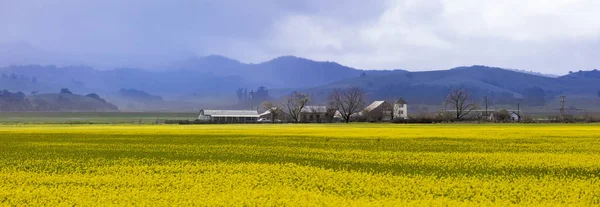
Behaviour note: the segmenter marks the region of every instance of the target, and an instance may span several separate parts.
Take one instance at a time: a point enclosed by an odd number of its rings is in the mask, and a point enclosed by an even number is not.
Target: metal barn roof
[[[369,112],[377,108],[383,104],[387,102],[384,101],[374,101],[374,102],[365,108],[364,111]]]
[[[302,111],[300,112],[307,113],[327,113],[327,106],[316,106],[312,105],[314,106],[306,106],[300,110]]]
[[[201,110],[199,115],[202,115],[214,117],[259,117],[259,115],[257,111],[247,110]]]

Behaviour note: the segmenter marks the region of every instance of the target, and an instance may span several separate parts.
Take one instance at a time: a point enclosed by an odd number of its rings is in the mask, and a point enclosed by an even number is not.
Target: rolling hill
[[[118,100],[121,96],[119,91],[124,88],[139,91],[161,97],[165,100],[160,105],[161,110],[175,109],[179,110],[191,106],[193,110],[207,106],[224,108],[239,106],[236,91],[242,87],[249,92],[261,86],[265,86],[271,98],[276,99],[293,91],[304,91],[313,95],[314,104],[321,104],[326,102],[330,89],[357,86],[367,91],[369,100],[384,99],[401,96],[411,103],[418,104],[440,104],[450,89],[459,87],[468,89],[476,100],[486,96],[495,104],[512,104],[519,102],[533,106],[543,105],[561,95],[595,98],[600,90],[598,70],[577,72],[556,78],[529,72],[483,66],[458,67],[453,69],[421,72],[411,72],[403,70],[362,70],[344,66],[334,62],[321,62],[293,56],[285,56],[257,64],[247,64],[221,56],[208,56],[191,58],[165,65],[162,70],[153,71],[131,68],[123,68],[111,70],[98,70],[83,66],[62,67],[31,65],[0,68],[1,77],[0,88],[15,91],[49,93],[65,87],[76,93],[97,93],[111,102],[128,104],[131,102]]]
[[[600,80],[600,71],[599,71],[596,69],[589,71],[584,71],[572,72],[564,76],[559,77],[562,79],[569,79],[588,80],[590,79],[595,80]]]
[[[396,71],[388,74],[353,78],[306,90],[313,94],[317,94],[316,100],[323,101],[326,97],[321,96],[328,94],[328,90],[335,88],[342,88],[352,86],[360,87],[367,92],[371,100],[402,96],[416,104],[440,104],[452,88],[464,88],[470,91],[474,99],[479,99],[486,95],[493,101],[499,104],[515,103],[520,101],[530,105],[541,105],[559,95],[571,95],[595,97],[600,89],[600,83],[599,79],[563,78],[553,78],[529,74],[498,68],[483,66],[456,67],[449,70],[418,72]]]
[[[95,94],[89,94],[85,96],[73,94],[65,93],[36,94],[26,95],[21,92],[11,92],[7,90],[2,90],[0,93],[0,112],[27,111],[96,111],[118,111],[118,107],[101,98]]]
[[[73,94],[55,93],[49,94],[41,94],[31,95],[27,97],[31,102],[36,112],[37,111],[118,111],[118,107],[112,104],[105,101],[85,96]]]

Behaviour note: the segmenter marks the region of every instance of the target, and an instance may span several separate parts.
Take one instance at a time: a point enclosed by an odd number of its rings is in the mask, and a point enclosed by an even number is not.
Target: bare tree
[[[476,105],[470,102],[470,93],[463,89],[453,89],[447,97],[445,103],[451,105],[455,111],[455,115],[456,120],[460,120],[461,119],[470,113],[471,111],[476,109],[477,107]]]
[[[347,124],[350,120],[352,114],[359,112],[364,107],[365,103],[365,94],[360,88],[356,87],[352,87],[344,90],[340,89],[334,89],[331,93],[329,99],[329,103],[331,107],[339,111],[342,117]]]
[[[276,103],[269,101],[265,101],[261,103],[262,108],[269,112],[271,115],[271,121],[274,122],[278,118],[280,114],[279,113],[281,109],[280,108]]]
[[[301,110],[309,103],[311,99],[309,95],[307,94],[302,93],[298,92],[293,92],[293,93],[286,97],[285,100],[285,105],[290,116],[293,120],[295,122],[299,122],[300,118]]]

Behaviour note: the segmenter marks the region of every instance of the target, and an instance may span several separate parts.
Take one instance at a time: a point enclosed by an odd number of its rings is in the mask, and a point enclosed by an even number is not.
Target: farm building
[[[517,122],[521,121],[521,117],[522,118],[520,114],[513,111],[512,112],[511,111],[509,115],[511,120],[511,121],[516,122]]]
[[[331,109],[326,106],[305,106],[305,107],[301,109],[300,116],[300,122],[315,122],[319,123],[324,122],[331,122],[333,118],[335,112],[336,111]]]
[[[238,123],[242,123],[257,122],[259,115],[257,111],[247,110],[201,110],[199,113],[198,120],[202,121],[211,122],[217,122]]]
[[[479,114],[480,119],[488,121],[495,121],[496,118],[494,114],[495,111],[481,111]]]
[[[270,120],[287,120],[289,119],[289,115],[283,110],[281,108],[275,107],[277,108],[273,108],[273,110],[267,110],[260,114],[259,113],[259,118]],[[276,111],[276,115],[274,116],[272,113],[272,111]]]
[[[393,109],[394,111],[394,119],[408,119],[408,114],[407,109],[408,111],[408,105],[406,101],[404,99],[400,98],[394,103]]]
[[[487,121],[500,122],[506,122],[510,121],[515,122],[521,121],[521,117],[519,113],[516,112],[511,110],[502,109],[500,110],[474,110],[471,112],[479,112],[479,119]],[[452,111],[455,112],[455,110]]]
[[[389,103],[385,101],[374,101],[374,102],[365,108],[360,114],[366,121],[388,121],[392,120],[392,105]]]

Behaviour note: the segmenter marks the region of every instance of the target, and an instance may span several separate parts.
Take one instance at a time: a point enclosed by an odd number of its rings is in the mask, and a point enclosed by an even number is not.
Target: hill
[[[146,92],[133,89],[121,89],[120,91],[119,89],[119,94],[122,98],[133,101],[140,102],[159,102],[163,101],[163,98],[159,96],[152,95],[147,93]]]
[[[308,87],[325,84],[353,77],[358,77],[362,71],[350,67],[344,66],[334,62],[321,62],[293,56],[286,56],[280,57],[258,64],[244,64],[228,58],[220,56],[209,56],[201,58],[191,58],[180,62],[174,63],[166,67],[180,69],[190,74],[197,73],[207,73],[219,76],[236,76],[248,81],[252,87],[264,86],[271,88],[295,88]]]
[[[63,88],[68,88],[81,93],[99,92],[106,94],[111,94],[123,88],[132,88],[165,97],[198,94],[205,96],[222,96],[225,92],[233,96],[238,88],[255,88],[262,86],[269,88],[295,88],[312,87],[359,76],[362,71],[332,62],[321,62],[290,56],[282,57],[258,64],[245,64],[220,56],[208,56],[199,58],[192,58],[165,66],[165,70],[157,71],[150,71],[132,68],[123,68],[112,70],[102,71],[83,66],[62,67],[33,65],[19,66],[11,66],[4,68],[0,68],[0,72],[8,79],[10,75],[29,77],[37,79],[36,83],[20,83],[16,80],[6,87],[12,90],[50,92]]]
[[[26,98],[31,101],[32,105],[36,111],[117,111],[119,108],[112,104],[105,101],[90,97],[73,94],[55,93],[50,94],[43,94],[31,95]]]
[[[568,74],[559,78],[563,79],[577,79],[582,80],[589,79],[596,80],[600,80],[600,71],[599,71],[596,69],[589,71],[583,71],[581,70],[577,72],[571,72]]]
[[[344,66],[334,62],[315,61],[293,56],[286,56],[256,64],[247,64],[221,56],[208,56],[191,58],[169,64],[159,71],[153,71],[131,68],[122,68],[104,71],[82,66],[63,67],[31,65],[0,68],[1,77],[0,86],[15,91],[50,93],[66,87],[77,93],[83,94],[95,92],[123,108],[134,109],[140,105],[119,93],[120,89],[131,88],[154,97],[161,97],[164,101],[153,101],[158,104],[143,104],[147,111],[153,108],[183,110],[196,110],[204,107],[233,108],[244,108],[248,100],[240,95],[240,91],[244,91],[246,96],[262,86],[269,92],[260,98],[277,99],[296,90],[312,93],[315,104],[326,102],[329,91],[333,88],[341,88],[351,86],[358,86],[367,91],[370,99],[384,99],[400,96],[415,104],[440,104],[449,90],[456,87],[467,88],[477,100],[485,95],[494,103],[505,104],[524,103],[531,106],[539,106],[554,100],[561,95],[575,96],[584,98],[597,97],[600,88],[598,71],[583,71],[556,78],[533,73],[525,73],[519,70],[481,66],[459,67],[453,69],[421,72],[411,72],[403,70],[362,70]]]
[[[88,96],[84,96],[73,94],[62,93],[42,94],[38,94],[26,95],[21,92],[16,92],[14,93],[4,90],[0,92],[0,111],[4,112],[19,111],[117,111],[118,107],[105,101],[95,94],[89,94]]]
[[[495,104],[512,104],[519,102],[534,106],[542,105],[559,95],[573,95],[595,97],[600,89],[600,85],[597,80],[585,79],[554,78],[524,73],[498,68],[483,66],[473,66],[469,67],[460,67],[447,70],[417,72],[397,71],[382,75],[376,75],[349,79],[306,90],[312,94],[316,95],[316,100],[323,101],[331,88],[342,88],[350,86],[357,86],[367,91],[369,99],[384,99],[401,96],[415,104],[434,104],[439,105],[452,88],[465,88],[471,91],[473,99],[480,99],[486,96]]]

